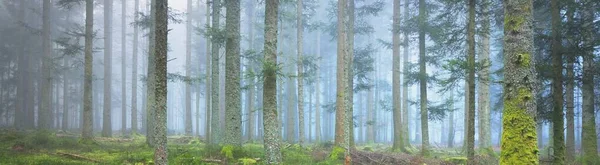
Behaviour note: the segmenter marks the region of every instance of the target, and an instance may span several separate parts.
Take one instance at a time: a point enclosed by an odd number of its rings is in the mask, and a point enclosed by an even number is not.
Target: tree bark
[[[392,83],[393,106],[393,142],[392,151],[399,151],[403,150],[402,122],[401,96],[400,77],[400,37],[399,33],[401,13],[400,12],[400,0],[393,0],[393,26],[392,31],[393,49],[392,58],[392,77],[393,85]]]
[[[211,42],[212,58],[211,75],[212,79],[211,86],[212,107],[211,116],[211,145],[215,145],[219,143],[219,139],[221,138],[220,133],[220,124],[219,99],[220,101],[219,94],[219,86],[216,84],[219,84],[219,50],[221,46],[217,38],[213,36]],[[219,24],[220,20],[220,11],[221,7],[220,0],[212,0],[212,24],[211,28],[216,30],[220,28]]]
[[[467,58],[468,66],[468,93],[468,115],[467,144],[467,155],[468,161],[473,162],[475,154],[474,148],[475,138],[475,4],[475,0],[468,0],[468,13],[467,38],[467,42],[468,48],[467,52],[468,56]]]
[[[426,51],[425,53],[426,48],[425,41],[425,28],[427,17],[425,0],[419,0],[419,14],[418,18],[419,26],[419,73],[420,95],[420,102],[421,132],[421,138],[422,142],[421,149],[421,156],[429,156],[429,144],[428,121],[427,98],[427,85],[426,58]]]
[[[146,97],[146,135],[147,135],[146,141],[149,146],[154,146],[155,142],[154,135],[155,135],[154,131],[155,123],[154,119],[155,113],[154,104],[156,104],[155,99],[155,92],[153,89],[156,80],[155,75],[155,63],[156,65],[155,56],[155,33],[154,33],[156,26],[156,21],[150,21],[148,45],[149,48],[148,51],[147,80],[146,85],[147,94]],[[150,9],[150,16],[151,20],[155,20],[155,12],[156,0],[151,0]]]
[[[127,125],[127,99],[126,90],[127,92],[126,83],[126,53],[126,44],[127,46],[126,37],[126,16],[127,2],[128,1],[124,0],[122,2],[122,10],[121,15],[122,13],[121,24],[121,58],[122,56],[121,63],[121,75],[122,87],[121,91],[122,93],[121,97],[122,105],[121,109],[122,111],[121,120],[122,118],[121,125],[121,130],[123,135],[125,135],[127,130],[126,131]]]
[[[248,122],[248,142],[254,142],[256,135],[255,136],[256,129],[256,115],[254,107],[255,99],[255,89],[256,84],[254,76],[249,79],[249,87],[247,97],[247,102]],[[248,31],[249,35],[248,44],[248,49],[253,52],[254,48],[254,10],[255,6],[254,1],[249,1],[247,6],[248,18]],[[248,64],[248,68],[249,72],[254,73],[254,66],[255,64],[253,60],[247,60]]]
[[[192,49],[191,51],[192,41],[191,37],[192,33],[192,0],[187,0],[186,29],[186,51],[185,58],[186,62],[185,71],[185,75],[188,80],[190,79],[192,65],[191,67],[191,57]],[[193,127],[192,125],[192,121],[191,92],[191,82],[185,82],[185,135],[187,136],[191,136]]]
[[[240,83],[240,0],[230,0],[226,2],[226,30],[227,34],[226,45],[226,99],[226,124],[224,141],[225,145],[232,145],[240,148],[242,144],[241,139],[242,128],[241,101],[240,93],[241,88]]]
[[[574,54],[568,54],[566,58],[567,59],[565,87],[566,87],[565,91],[566,121],[567,121],[566,136],[566,160],[570,162],[575,160],[575,134],[574,111],[574,99],[575,97],[574,92],[575,86],[574,67],[576,55]],[[568,24],[572,24],[574,16],[574,7],[569,6],[566,13],[567,17]],[[571,32],[567,32],[567,36],[574,36]],[[574,3],[571,1],[566,1],[569,3]]]
[[[563,66],[562,55],[561,26],[562,18],[560,14],[561,7],[558,0],[551,0],[551,22],[552,30],[551,34],[552,46],[551,51],[553,71],[552,84],[553,108],[552,116],[553,128],[553,147],[554,155],[553,164],[565,164],[565,152],[564,129],[563,99],[563,86],[562,82],[563,80],[562,76]]]
[[[322,128],[321,127],[321,115],[322,117],[321,108],[321,91],[320,87],[321,83],[321,76],[320,78],[321,72],[321,41],[321,31],[317,29],[316,34],[316,54],[317,62],[316,60],[317,65],[316,74],[315,89],[316,87],[315,106],[315,143],[320,143],[322,134],[321,133]]]
[[[402,134],[404,134],[403,139],[403,143],[406,149],[410,147],[409,134],[409,124],[408,119],[409,121],[408,90],[408,80],[406,74],[408,74],[410,68],[408,68],[409,62],[408,63],[409,49],[409,33],[405,29],[403,36],[404,34],[403,49],[403,67],[402,80],[403,78],[402,85],[402,95],[401,99],[402,111]],[[409,5],[411,0],[404,0],[404,21],[408,21],[410,19],[409,12]]]
[[[132,68],[132,82],[131,111],[131,128],[132,134],[136,134],[138,130],[137,105],[137,91],[138,87],[137,83],[138,79],[138,70],[137,72],[138,66],[138,49],[139,39],[138,41],[139,35],[139,28],[137,24],[134,24],[133,46]],[[134,20],[136,23],[139,19],[138,17],[139,7],[139,0],[135,0],[135,5]]]
[[[480,49],[481,53],[479,56],[479,62],[484,65],[479,72],[480,78],[477,92],[478,97],[479,137],[479,148],[488,151],[492,151],[491,145],[490,122],[490,102],[489,83],[490,85],[489,67],[491,67],[491,63],[489,59],[490,53],[490,10],[489,8],[490,4],[490,0],[484,0],[482,5],[483,20],[482,24],[481,45]]]
[[[86,6],[85,41],[85,51],[84,49],[85,57],[84,81],[83,88],[84,86],[83,99],[83,120],[82,139],[86,141],[92,140],[93,136],[93,126],[92,128],[93,121],[92,114],[93,116],[92,101],[92,89],[93,57],[92,53],[93,39],[93,4],[93,0],[86,0]]]
[[[592,44],[594,40],[593,35],[594,34],[593,30],[594,14],[591,0],[583,0],[583,7],[582,16],[583,26],[582,24],[583,44],[586,50],[583,54],[583,65],[582,88],[582,126],[581,143],[582,141],[583,158],[584,164],[593,164],[597,163],[598,159],[596,126],[595,107],[594,99],[595,101],[594,84],[594,50]]]
[[[50,72],[52,59],[51,33],[50,16],[51,4],[50,0],[44,0],[43,2],[42,21],[43,19],[42,32],[42,44],[43,48],[42,65],[41,69],[42,73],[41,88],[41,106],[38,111],[38,129],[50,129],[52,125],[51,117],[52,115],[51,101],[52,99],[52,77]]]
[[[348,83],[346,87],[347,93],[347,101],[346,105],[348,109],[347,108],[346,116],[348,123],[349,130],[347,135],[349,140],[349,148],[355,148],[355,136],[354,129],[355,131],[354,122],[354,105],[353,101],[354,95],[354,74],[353,70],[354,52],[354,39],[355,33],[354,35],[355,13],[355,4],[354,0],[347,0],[348,5],[347,12],[346,10],[348,19],[346,24],[347,32],[347,37],[345,42],[347,43],[346,51],[347,63],[346,68]]]
[[[211,144],[213,143],[211,137],[212,139],[211,120],[212,117],[211,112],[212,108],[211,110],[212,104],[211,106],[212,92],[212,81],[208,81],[211,77],[211,40],[210,36],[205,36],[206,40],[206,48],[205,57],[206,61],[205,70],[205,78],[206,82],[205,95],[205,135],[207,144]],[[211,7],[210,5],[210,1],[206,1],[206,15],[205,13],[206,19],[206,27],[207,29],[211,28],[210,21],[211,21],[211,17],[210,11]]]
[[[282,161],[282,157],[280,145],[281,145],[281,134],[278,122],[277,105],[277,79],[276,75],[277,69],[277,36],[278,12],[279,0],[266,0],[265,15],[264,43],[265,61],[263,65],[264,82],[263,93],[264,98],[263,103],[264,107],[263,111],[264,115],[263,117],[264,133],[264,140],[265,158],[267,164],[280,164]]]
[[[298,121],[299,125],[298,127],[299,133],[298,137],[300,145],[303,145],[305,137],[304,110],[304,91],[303,82],[304,76],[303,71],[304,73],[303,66],[303,29],[304,31],[303,24],[303,4],[302,0],[297,0],[297,27],[297,66],[298,78],[297,76],[298,88]]]
[[[535,62],[533,56],[533,0],[516,0],[514,1],[504,1],[505,22],[504,27],[504,62],[505,69],[504,74],[504,94],[503,98],[504,102],[503,119],[502,123],[503,128],[501,144],[502,149],[500,159],[500,164],[538,164],[538,151],[536,135],[536,100],[534,97],[537,92],[536,83]]]
[[[155,11],[155,21],[156,29],[151,33],[155,33],[155,43],[156,49],[154,49],[155,53],[155,70],[154,75],[156,79],[156,83],[152,87],[155,95],[154,106],[155,113],[154,117],[155,123],[154,127],[155,141],[154,162],[158,165],[164,165],[168,164],[167,137],[166,135],[167,123],[167,67],[168,25],[168,0],[156,0]]]
[[[112,98],[111,96],[112,92],[112,34],[113,0],[105,0],[104,3],[104,90],[103,95],[104,101],[103,112],[103,116],[102,137],[112,137],[112,123],[111,118],[112,112],[111,114],[112,104],[111,106]]]
[[[68,96],[71,96],[67,93],[69,92],[68,89],[69,79],[67,78],[68,74],[68,73],[66,70],[63,74],[63,95],[62,97],[63,101],[62,106],[63,110],[62,113],[62,117],[61,130],[66,131],[68,130],[69,120],[68,121],[69,107],[69,101]],[[70,64],[69,63],[68,58],[64,58],[63,61],[63,67],[68,68]]]

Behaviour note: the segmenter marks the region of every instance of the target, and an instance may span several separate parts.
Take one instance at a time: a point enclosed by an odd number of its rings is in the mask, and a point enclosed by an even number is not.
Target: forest
[[[370,165],[550,165],[599,165],[600,111],[600,0],[0,0],[0,165],[54,165],[120,164],[135,165],[197,164]]]

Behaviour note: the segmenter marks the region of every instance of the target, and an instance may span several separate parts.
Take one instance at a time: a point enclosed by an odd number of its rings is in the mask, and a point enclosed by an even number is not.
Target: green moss
[[[242,158],[238,160],[240,161],[242,165],[253,165],[257,163],[258,162],[254,159],[250,158]]]
[[[519,64],[523,67],[529,67],[531,62],[531,57],[529,53],[521,53],[517,55],[518,60]]]
[[[502,149],[501,153],[500,164],[509,164],[513,165],[526,164],[538,164],[538,153],[536,129],[536,123],[533,116],[532,116],[526,112],[526,108],[524,103],[532,99],[532,94],[530,90],[525,88],[518,88],[516,97],[513,97],[505,100],[504,104],[503,119],[503,129],[501,145]]]
[[[345,153],[345,149],[341,147],[337,146],[334,146],[331,153],[330,154],[329,158],[331,159],[329,160],[336,160],[343,159],[344,153]]]
[[[466,164],[468,159],[465,157],[447,157],[449,158],[445,158],[444,160],[450,162],[454,164]]]
[[[221,154],[223,154],[226,158],[231,159],[235,158],[233,157],[233,153],[235,149],[236,148],[232,145],[225,145],[227,146],[223,146],[221,150]]]
[[[521,27],[522,25],[525,21],[524,17],[520,16],[518,16],[506,15],[504,20],[505,28],[506,30],[510,31],[514,31]]]

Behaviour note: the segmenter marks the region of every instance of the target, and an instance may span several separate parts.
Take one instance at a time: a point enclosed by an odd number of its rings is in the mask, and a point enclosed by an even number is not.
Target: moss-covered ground
[[[127,137],[97,138],[92,142],[83,142],[79,140],[76,134],[63,132],[0,130],[0,165],[6,165],[51,164],[71,165],[98,164],[127,164],[136,165],[153,164],[153,149],[145,143],[145,137],[141,135],[135,135]],[[254,143],[246,144],[241,148],[229,147],[207,150],[204,144],[198,138],[181,136],[170,136],[168,141],[169,159],[169,164],[238,164],[242,165],[265,164],[261,161],[264,155],[263,145]],[[425,158],[409,153],[403,153],[391,152],[389,145],[375,144],[358,145],[356,150],[351,153],[352,161],[356,164],[413,164],[418,165],[429,164],[465,164],[466,159],[461,152],[451,149],[440,149],[432,150],[432,157]],[[335,165],[344,163],[343,156],[332,156],[332,143],[324,143],[317,145],[309,145],[303,146],[286,144],[282,144],[283,164],[298,165]],[[481,163],[490,164],[497,164],[497,159],[481,157]],[[409,152],[419,153],[416,148],[407,148]]]

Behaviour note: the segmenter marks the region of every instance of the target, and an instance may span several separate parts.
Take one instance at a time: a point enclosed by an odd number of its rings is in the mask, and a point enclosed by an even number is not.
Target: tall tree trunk
[[[454,147],[455,135],[455,122],[454,124],[455,116],[455,112],[453,111],[451,111],[449,115],[449,127],[447,139],[447,143],[448,148],[452,148]],[[454,100],[454,90],[452,90],[450,94],[450,100]],[[453,101],[450,106],[451,109],[454,109],[454,101]]]
[[[42,65],[41,69],[43,73],[42,72],[41,91],[41,106],[38,110],[38,129],[47,129],[51,128],[52,122],[51,123],[52,110],[51,105],[52,89],[52,78],[50,70],[51,65],[52,61],[51,30],[50,20],[51,14],[50,10],[52,4],[51,4],[50,0],[43,0],[43,9],[42,18],[43,22],[42,33],[42,44],[43,48]]]
[[[468,0],[468,13],[467,38],[467,43],[468,47],[467,50],[468,58],[467,56],[468,70],[467,68],[468,74],[467,80],[468,82],[468,113],[467,118],[468,118],[467,141],[467,157],[470,162],[474,161],[475,151],[474,152],[475,132],[475,4],[475,0]]]
[[[35,115],[31,115],[34,110],[34,101],[33,92],[34,88],[32,78],[33,74],[32,55],[27,53],[26,44],[27,40],[25,39],[27,34],[26,30],[24,28],[20,28],[18,31],[20,37],[19,40],[21,47],[18,48],[17,53],[19,55],[18,60],[18,72],[17,82],[18,80],[17,89],[17,100],[15,109],[14,114],[13,122],[13,126],[18,129],[30,129],[34,128],[35,118],[34,120]],[[19,7],[18,11],[17,16],[18,21],[25,23],[26,12],[25,11],[28,5],[29,5],[28,0],[20,0],[19,3]]]
[[[426,70],[425,33],[425,26],[427,19],[427,15],[425,0],[419,0],[419,17],[418,15],[419,23],[419,73],[420,95],[420,102],[421,132],[421,138],[422,142],[421,149],[421,156],[429,156],[429,145],[428,122],[427,97],[427,74]]]
[[[186,63],[185,71],[186,77],[189,81],[190,78],[192,65],[191,67],[191,57],[192,49],[191,51],[192,41],[191,37],[192,33],[192,0],[187,0],[187,7],[186,30],[186,53],[185,57]],[[192,123],[191,90],[191,82],[186,82],[185,87],[185,135],[187,136],[191,136],[193,127]]]
[[[211,42],[212,46],[211,51],[212,49],[212,64],[211,68],[212,72],[211,75],[212,79],[211,86],[212,107],[211,116],[211,145],[215,145],[219,143],[220,135],[220,118],[219,105],[220,107],[219,100],[220,102],[219,94],[220,92],[218,84],[220,84],[219,77],[219,50],[222,43],[219,42],[217,37],[213,37]],[[220,0],[212,0],[212,24],[211,28],[216,29],[220,28],[219,24],[220,20],[220,11],[221,7]]]
[[[350,124],[348,118],[347,110],[348,106],[346,105],[348,97],[347,94],[348,77],[347,71],[348,67],[346,66],[348,63],[347,50],[348,52],[346,40],[347,36],[346,19],[347,19],[346,12],[347,5],[345,0],[338,0],[337,7],[338,8],[337,15],[337,55],[336,88],[336,105],[335,128],[335,136],[334,145],[335,143],[334,151],[338,150],[339,152],[340,149],[345,151],[350,149],[349,142],[350,130],[349,132]],[[350,152],[344,152],[347,157]]]
[[[68,121],[69,108],[69,104],[68,98],[70,95],[68,94],[69,92],[68,88],[69,80],[67,77],[68,76],[68,72],[66,70],[63,75],[63,95],[62,97],[63,101],[62,121],[61,126],[61,130],[66,131],[68,130],[69,120]],[[63,61],[63,65],[65,68],[69,68],[69,62],[68,58],[64,58]]]
[[[504,62],[505,69],[504,74],[504,94],[503,98],[504,102],[503,118],[502,124],[503,128],[501,144],[502,149],[500,159],[500,164],[539,164],[537,155],[538,151],[536,135],[536,123],[535,119],[537,106],[534,96],[537,91],[535,87],[536,83],[535,62],[533,56],[533,0],[517,0],[515,1],[504,1],[505,22],[504,27]]]
[[[320,78],[321,72],[321,44],[321,31],[317,29],[316,34],[316,54],[317,62],[316,60],[317,65],[316,74],[315,86],[316,90],[315,97],[315,143],[320,143],[321,141],[322,134],[321,133],[322,128],[321,127],[321,115],[322,117],[321,108],[321,91],[320,87],[321,83],[321,76]]]
[[[558,0],[551,0],[551,8],[552,42],[552,46],[551,51],[553,71],[552,84],[553,107],[552,118],[552,122],[554,126],[552,131],[554,135],[553,137],[554,164],[565,164],[565,152],[564,129],[563,99],[563,91],[562,76],[563,66],[562,55],[561,26],[562,18],[560,14],[561,7]]]
[[[592,45],[594,40],[593,36],[594,32],[593,33],[594,14],[591,0],[584,0],[583,2],[584,8],[582,12],[582,19],[583,23],[582,27],[583,40],[583,44],[586,48],[583,54],[583,65],[582,88],[582,128],[581,143],[582,141],[583,158],[584,164],[595,164],[598,160],[597,141],[595,113],[595,107],[594,102],[595,98],[594,87],[594,50]]]
[[[346,71],[348,82],[346,87],[347,93],[347,101],[346,105],[348,109],[347,108],[346,116],[348,123],[348,131],[347,137],[349,140],[349,148],[355,148],[354,119],[353,117],[354,113],[354,105],[353,101],[354,89],[353,91],[354,85],[354,75],[353,71],[354,51],[354,39],[355,33],[354,35],[355,13],[355,0],[347,0],[348,5],[347,12],[346,10],[348,19],[346,23],[347,32],[346,45],[347,43],[346,51],[347,63],[345,67],[347,68]]]
[[[574,93],[575,85],[574,74],[575,54],[568,54],[566,58],[567,59],[566,70],[566,75],[565,86],[566,88],[565,93],[566,119],[567,123],[566,134],[566,160],[570,162],[575,160],[575,134],[574,111],[574,100],[575,96]],[[574,8],[568,5],[567,14],[566,12],[568,24],[572,24],[574,16]],[[571,32],[567,32],[567,36],[574,36]],[[566,1],[569,3],[574,3],[572,1]]]
[[[490,12],[489,8],[490,4],[490,0],[484,0],[482,6],[483,20],[482,25],[481,44],[481,53],[479,56],[479,62],[484,65],[479,72],[479,83],[477,92],[478,98],[479,138],[479,147],[484,150],[492,151],[491,145],[490,122],[490,99],[489,86],[490,80],[489,71],[489,67],[491,67],[491,63],[489,59],[490,53]]]
[[[393,85],[392,83],[393,106],[393,142],[392,151],[398,151],[403,150],[403,146],[402,123],[401,95],[400,78],[400,34],[400,20],[401,16],[400,9],[400,0],[393,0],[393,23],[392,38],[393,42],[392,67],[392,76]]]
[[[410,68],[408,68],[409,63],[408,59],[409,53],[409,33],[405,29],[403,36],[404,36],[403,45],[403,57],[402,62],[403,60],[402,68],[403,66],[402,79],[403,79],[402,83],[402,95],[401,99],[402,111],[402,124],[403,143],[406,148],[410,148],[409,133],[409,124],[408,119],[409,121],[408,90],[408,79],[406,75],[409,71]],[[409,5],[412,0],[404,0],[404,21],[408,21],[410,19],[409,12]]]
[[[299,133],[298,137],[300,145],[303,145],[305,137],[304,110],[304,95],[303,82],[304,76],[303,71],[304,73],[303,66],[303,29],[304,31],[303,24],[303,4],[302,0],[297,0],[297,27],[297,66],[298,78],[297,76],[298,88],[298,113]]]
[[[264,50],[265,54],[264,56],[265,62],[263,65],[264,82],[263,93],[264,101],[263,99],[264,113],[263,119],[264,131],[264,140],[265,158],[267,164],[280,164],[282,161],[281,146],[281,134],[278,122],[276,88],[277,90],[277,79],[276,75],[277,69],[277,36],[278,12],[279,0],[266,0],[265,14],[264,43]]]
[[[112,137],[112,123],[111,118],[112,112],[111,114],[112,104],[111,106],[112,98],[111,96],[112,92],[112,30],[113,4],[113,0],[105,0],[104,3],[104,89],[103,96],[104,100],[103,113],[103,118],[102,137]]]
[[[122,2],[122,10],[121,15],[122,13],[121,24],[121,58],[122,56],[121,63],[121,75],[122,87],[121,91],[122,93],[121,98],[122,104],[121,111],[122,109],[121,122],[121,132],[124,136],[126,134],[127,122],[127,99],[126,90],[127,92],[126,83],[126,53],[126,47],[127,43],[126,38],[126,26],[127,22],[126,21],[127,2],[128,1],[124,0]]]
[[[150,9],[150,19],[151,19],[150,23],[148,43],[148,54],[147,77],[146,88],[147,92],[146,97],[146,136],[147,134],[146,143],[150,146],[155,146],[155,140],[154,136],[155,136],[154,130],[155,124],[154,118],[155,114],[155,110],[154,108],[156,103],[155,100],[155,92],[153,88],[155,85],[156,80],[155,75],[155,63],[156,65],[155,56],[155,33],[154,33],[156,26],[156,22],[151,20],[155,20],[155,12],[156,0],[151,0]]]
[[[240,148],[242,144],[242,135],[241,137],[242,129],[242,115],[240,91],[241,90],[240,81],[240,0],[230,0],[226,2],[226,30],[227,34],[226,45],[226,99],[226,122],[224,142],[225,145],[232,145]]]
[[[252,143],[255,139],[256,125],[256,114],[254,109],[256,84],[254,77],[251,77],[248,82],[249,87],[246,101],[247,101],[248,123],[248,141]],[[254,10],[255,6],[254,1],[249,1],[247,6],[248,18],[248,31],[249,35],[248,44],[248,50],[253,51],[254,49]],[[254,73],[255,64],[253,60],[247,60],[248,64],[248,72]]]
[[[167,119],[167,48],[168,44],[167,40],[168,30],[168,0],[156,0],[155,11],[155,20],[156,30],[151,32],[155,34],[155,43],[156,49],[154,49],[155,53],[155,70],[154,75],[156,79],[156,83],[152,87],[155,95],[154,106],[155,113],[154,118],[155,122],[154,131],[155,144],[154,159],[155,164],[160,165],[164,165],[168,164],[167,141],[166,133]]]
[[[211,110],[211,106],[212,107],[211,103],[212,95],[212,81],[208,81],[211,77],[211,40],[210,36],[205,36],[206,40],[206,48],[205,57],[206,61],[205,70],[205,78],[206,82],[205,95],[205,135],[207,144],[213,144],[212,136],[211,131],[211,117],[212,119]],[[211,28],[210,22],[211,20],[210,9],[210,1],[206,1],[206,11],[205,9],[206,15],[205,13],[206,18],[205,25],[206,23],[206,28]]]
[[[92,114],[93,116],[92,101],[92,89],[93,57],[92,53],[93,39],[93,4],[93,0],[86,0],[86,9],[85,32],[85,58],[84,81],[83,88],[84,86],[83,99],[83,120],[82,139],[85,141],[91,141],[93,137],[93,121]],[[72,121],[77,121],[76,119]]]
[[[134,24],[133,45],[132,69],[132,80],[131,108],[131,128],[132,134],[136,134],[138,130],[137,105],[137,93],[138,85],[137,87],[138,75],[138,49],[139,39],[138,41],[139,35],[139,28],[137,24]],[[138,17],[139,7],[139,0],[135,0],[135,5],[134,20],[136,23],[139,19]]]

